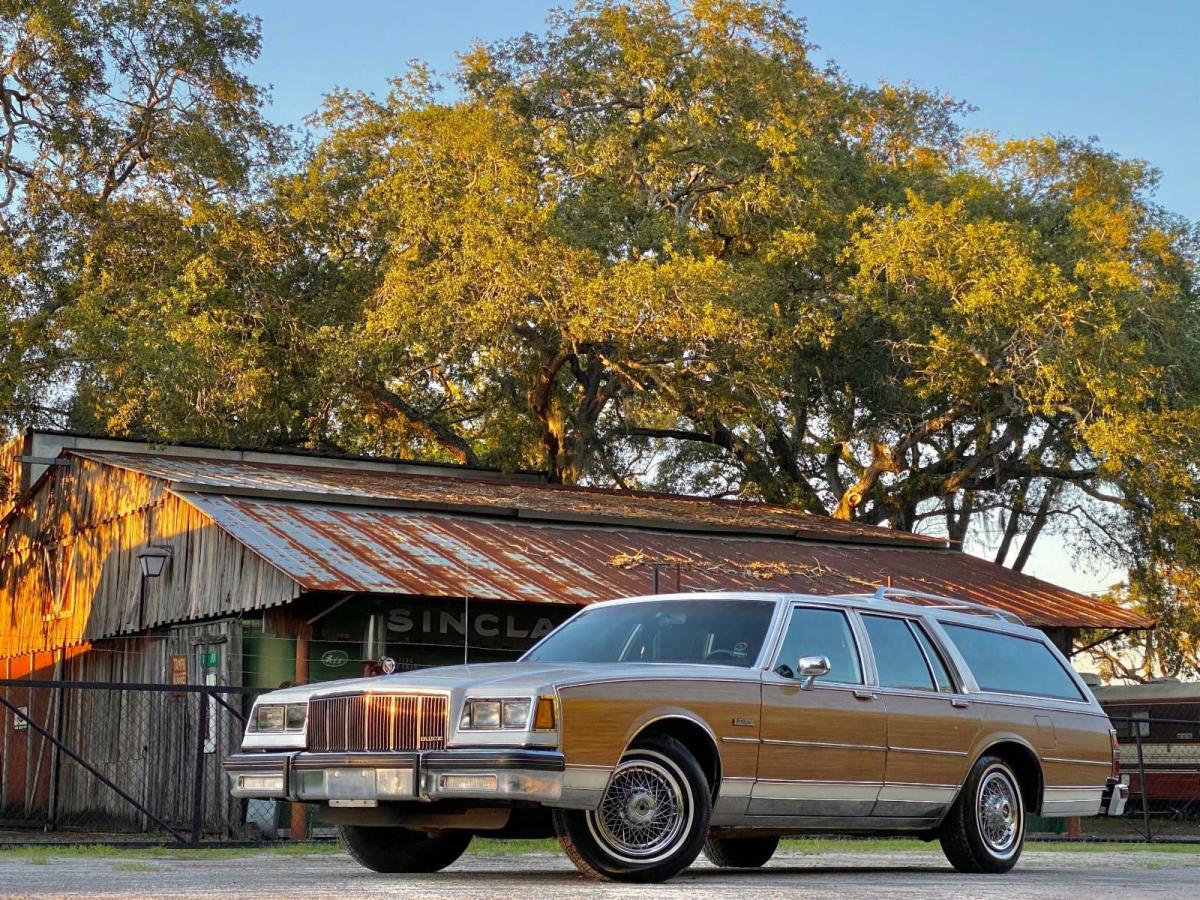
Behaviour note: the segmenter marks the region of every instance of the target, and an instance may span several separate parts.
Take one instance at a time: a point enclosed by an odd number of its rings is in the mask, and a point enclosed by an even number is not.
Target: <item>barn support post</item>
[[[1146,774],[1144,759],[1140,721],[1135,721],[1133,729],[1136,743],[1138,772],[1139,774],[1141,801],[1143,820],[1147,843],[1152,843],[1153,839],[1149,815]]]
[[[310,645],[313,629],[309,623],[301,623],[296,628],[295,670],[294,675],[296,684],[308,683],[309,678],[309,659]],[[289,835],[291,840],[305,840],[307,836],[307,806],[302,803],[291,803]]]
[[[31,782],[31,773],[33,769],[33,749],[34,743],[32,734],[27,734],[25,742],[24,795],[24,816],[27,820],[31,817],[36,783]],[[36,693],[30,688],[26,693],[26,707],[32,714],[36,715]],[[29,663],[28,680],[35,680],[36,654],[31,652],[29,656]]]
[[[10,756],[9,750],[11,734],[10,733],[9,716],[3,716],[2,735],[3,742],[0,747],[3,751],[0,755],[0,809],[8,804],[9,779],[8,775]],[[11,657],[4,660],[5,666],[5,681],[10,681],[12,677],[12,666]],[[3,691],[3,698],[6,702],[11,697],[9,685],[5,684]]]
[[[63,735],[65,693],[61,686],[56,689],[56,701],[54,734],[55,740],[52,751],[48,825],[48,830],[53,831],[57,830],[60,792],[61,752],[60,747]],[[60,648],[56,674],[56,680],[61,683],[65,678],[65,648]]]
[[[202,834],[203,816],[205,753],[205,742],[207,735],[208,694],[202,691],[196,693],[197,705],[195,756],[193,779],[192,815],[190,839],[191,845],[198,845]]]

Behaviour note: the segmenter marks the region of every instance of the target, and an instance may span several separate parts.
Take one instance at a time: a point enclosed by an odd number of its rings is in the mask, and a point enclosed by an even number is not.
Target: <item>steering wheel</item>
[[[736,659],[733,651],[726,649],[715,649],[706,655],[705,661],[722,660],[726,659],[731,660]]]

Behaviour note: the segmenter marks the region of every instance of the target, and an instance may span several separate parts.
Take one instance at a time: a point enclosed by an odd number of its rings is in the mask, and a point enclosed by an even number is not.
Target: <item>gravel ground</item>
[[[587,882],[559,855],[532,853],[509,856],[466,856],[442,874],[418,876],[385,876],[366,872],[341,852],[300,857],[258,852],[231,859],[60,856],[33,862],[16,854],[0,859],[0,895],[8,897],[113,897],[133,895],[194,898],[303,896],[306,900],[389,897],[590,897],[689,897],[704,893],[743,891],[757,897],[829,897],[924,898],[928,897],[983,898],[1137,897],[1196,897],[1200,886],[1200,853],[1163,853],[1151,851],[1043,852],[1029,848],[1015,870],[1007,876],[962,876],[952,871],[939,854],[924,852],[878,852],[799,854],[779,853],[764,870],[737,872],[718,871],[703,860],[669,884],[648,886]]]

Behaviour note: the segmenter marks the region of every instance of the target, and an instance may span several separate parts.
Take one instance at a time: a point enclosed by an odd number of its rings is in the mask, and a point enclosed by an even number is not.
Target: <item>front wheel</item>
[[[1019,783],[1011,767],[1001,757],[982,756],[974,765],[939,834],[940,842],[946,857],[958,871],[969,873],[1005,873],[1014,866],[1022,851],[1025,832],[1025,807]]]
[[[362,826],[340,825],[338,832],[351,857],[364,867],[379,873],[430,873],[442,870],[457,860],[466,850],[472,839],[471,832],[451,831],[430,836],[422,832],[396,826]]]
[[[628,751],[615,768],[597,811],[554,810],[554,828],[564,851],[581,872],[592,878],[639,882],[658,882],[672,878],[695,860],[703,846],[709,830],[711,803],[707,781],[695,757],[677,740],[664,736],[639,741]]]

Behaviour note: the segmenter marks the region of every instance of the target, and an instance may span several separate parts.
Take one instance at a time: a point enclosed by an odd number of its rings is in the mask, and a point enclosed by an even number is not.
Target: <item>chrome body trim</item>
[[[964,757],[968,755],[967,751],[950,750],[926,748],[917,748],[892,746],[887,747],[888,752],[900,752],[960,757]]]
[[[751,777],[731,777],[723,778],[713,805],[711,824],[715,826],[736,825],[744,821],[755,779]]]
[[[917,784],[901,784],[885,783],[881,790],[876,804],[872,812],[872,816],[901,816],[940,817],[950,807],[958,793],[959,787],[955,785]]]
[[[304,802],[365,801],[367,805],[395,801],[432,801],[447,799],[518,800],[568,806],[598,802],[610,775],[607,769],[566,766],[562,753],[540,750],[481,751],[444,750],[421,753],[362,752],[269,754],[259,753],[234,753],[224,763],[234,797],[285,799]],[[242,776],[277,775],[286,786],[286,793],[241,787]]]
[[[882,745],[855,744],[813,741],[805,741],[782,739],[761,739],[761,743],[775,745],[799,746],[823,748],[879,751],[890,749]]]
[[[870,782],[798,781],[760,781],[753,785],[747,811],[748,817],[765,816],[869,816],[880,793],[881,784]]]
[[[1072,787],[1050,787],[1044,789],[1043,799],[1040,815],[1046,818],[1073,816],[1094,816],[1099,814],[1106,794],[1106,787],[1088,787],[1084,788]]]
[[[1050,762],[1066,764],[1098,766],[1111,769],[1112,765],[1111,761],[1095,760],[1087,760],[1072,758],[1064,758],[1044,756],[1040,758],[1044,762]]]

